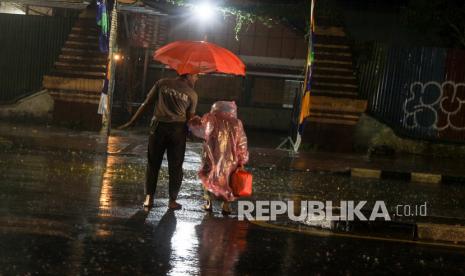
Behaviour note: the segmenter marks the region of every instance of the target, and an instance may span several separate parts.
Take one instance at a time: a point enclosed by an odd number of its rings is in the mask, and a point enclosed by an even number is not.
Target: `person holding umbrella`
[[[154,114],[151,122],[148,149],[148,162],[146,172],[146,179],[145,188],[146,198],[142,206],[149,208],[153,206],[154,197],[156,189],[159,171],[162,163],[165,151],[167,151],[169,178],[169,202],[168,207],[171,209],[180,209],[183,207],[176,200],[182,182],[183,174],[182,168],[186,146],[187,129],[186,122],[195,115],[198,97],[194,89],[194,85],[198,79],[198,74],[184,74],[174,79],[162,79],[157,82],[150,91],[145,100],[128,123],[123,125],[118,129],[124,129],[134,124],[146,110],[148,106],[155,105]]]
[[[118,128],[123,129],[133,125],[150,105],[155,105],[154,115],[151,122],[148,149],[148,160],[145,187],[146,197],[143,206],[148,208],[152,207],[160,168],[165,151],[167,150],[169,178],[169,209],[181,209],[182,207],[176,200],[182,182],[183,174],[182,167],[186,146],[186,139],[188,131],[187,122],[194,117],[197,105],[198,97],[194,89],[199,73],[209,73],[214,72],[239,75],[245,76],[245,66],[239,58],[229,51],[217,45],[203,41],[178,41],[169,44],[157,50],[154,55],[154,59],[168,66],[177,71],[179,77],[175,79],[160,79],[150,91],[146,99],[128,123],[123,125]]]

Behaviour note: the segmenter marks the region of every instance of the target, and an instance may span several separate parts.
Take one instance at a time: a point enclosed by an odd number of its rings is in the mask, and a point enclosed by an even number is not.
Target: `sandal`
[[[223,209],[221,212],[223,216],[227,216],[231,215],[231,211],[225,210]]]
[[[229,203],[227,203],[223,202],[221,206],[222,208],[222,215],[227,216],[231,214],[231,211]]]
[[[182,209],[182,205],[176,202],[177,201],[172,201],[171,203],[170,201],[168,205],[169,209],[174,210],[178,210]]]
[[[212,212],[212,202],[209,200],[207,200],[207,203],[203,205],[203,210],[208,212]]]

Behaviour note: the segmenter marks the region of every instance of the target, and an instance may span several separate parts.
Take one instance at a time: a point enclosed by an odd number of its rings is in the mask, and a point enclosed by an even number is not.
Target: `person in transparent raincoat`
[[[215,197],[223,201],[222,206],[222,214],[229,214],[231,212],[229,203],[235,199],[230,184],[230,176],[237,168],[242,166],[247,163],[249,156],[247,145],[247,138],[241,121],[237,117],[237,107],[235,102],[225,101],[218,101],[213,104],[210,112],[206,114],[201,118],[197,116],[189,121],[189,128],[194,135],[200,138],[204,139],[203,147],[202,164],[198,174],[204,188],[206,203],[203,208],[207,211],[212,211],[212,199]]]

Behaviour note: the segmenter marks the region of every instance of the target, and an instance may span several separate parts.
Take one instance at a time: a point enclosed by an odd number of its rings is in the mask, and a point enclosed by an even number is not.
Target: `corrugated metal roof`
[[[4,0],[1,2],[7,2],[20,4],[25,5],[37,6],[42,7],[66,8],[69,9],[83,9],[87,7],[90,3],[92,1],[88,0],[84,1],[85,0],[50,0],[46,1],[38,0]]]
[[[123,4],[119,4],[118,9],[118,11],[131,13],[135,13],[151,15],[165,16],[168,14],[164,13],[163,13],[153,8],[146,6],[138,6]]]

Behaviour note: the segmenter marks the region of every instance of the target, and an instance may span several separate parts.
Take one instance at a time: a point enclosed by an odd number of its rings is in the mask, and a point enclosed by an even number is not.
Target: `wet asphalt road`
[[[239,221],[234,216],[226,218],[219,214],[217,205],[213,214],[209,215],[200,210],[202,192],[195,173],[199,160],[199,145],[192,144],[186,154],[185,179],[179,197],[184,209],[176,212],[167,211],[167,171],[164,165],[160,180],[155,208],[148,212],[142,210],[145,157],[122,154],[103,155],[69,151],[54,152],[22,149],[10,149],[0,154],[1,193],[0,198],[0,275],[56,274],[61,275],[91,274],[212,275],[259,275],[362,274],[423,273],[428,274],[465,273],[465,249],[435,246],[414,245],[405,243],[361,240],[356,238],[322,237],[262,227],[252,223]],[[380,188],[384,183],[362,180],[358,182],[344,176],[324,175],[251,168],[255,178],[255,197],[263,199],[275,199],[306,198],[336,200],[350,197],[355,200],[367,197],[375,198],[383,196]],[[392,202],[432,200],[432,212],[453,211],[464,215],[464,195],[461,187],[447,186],[439,190],[423,186],[409,186],[402,182],[391,182],[389,188],[394,190]],[[453,200],[444,201],[442,197],[455,192]]]

